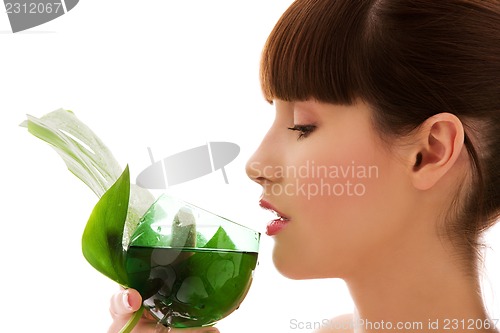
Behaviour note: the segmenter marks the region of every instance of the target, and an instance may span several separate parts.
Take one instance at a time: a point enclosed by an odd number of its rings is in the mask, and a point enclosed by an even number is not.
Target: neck
[[[464,272],[458,260],[445,251],[441,242],[437,241],[433,244],[416,244],[415,248],[407,239],[403,244],[394,244],[388,253],[376,255],[382,260],[369,259],[361,265],[363,274],[353,274],[345,279],[357,309],[358,323],[364,323],[364,326],[358,327],[355,332],[429,332],[497,332],[492,328],[484,325],[488,318],[482,301],[478,276],[476,272]],[[397,323],[404,324],[403,328],[396,328]]]

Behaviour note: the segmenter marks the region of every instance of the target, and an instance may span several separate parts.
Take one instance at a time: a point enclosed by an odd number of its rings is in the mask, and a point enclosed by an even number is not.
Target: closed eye
[[[292,127],[288,127],[288,129],[294,131],[298,131],[299,133],[298,140],[304,138],[308,137],[316,128],[316,125],[311,125],[295,125]]]

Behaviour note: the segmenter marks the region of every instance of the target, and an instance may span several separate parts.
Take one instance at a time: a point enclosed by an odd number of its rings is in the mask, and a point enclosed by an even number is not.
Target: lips
[[[290,218],[286,216],[275,208],[268,202],[262,199],[261,199],[259,203],[261,207],[274,213],[278,216],[278,218],[270,221],[267,226],[266,230],[266,234],[270,236],[273,236],[277,234],[290,222]]]

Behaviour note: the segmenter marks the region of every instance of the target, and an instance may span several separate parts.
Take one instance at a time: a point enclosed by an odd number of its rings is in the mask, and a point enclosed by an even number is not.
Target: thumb
[[[138,291],[134,289],[122,289],[122,290],[114,294],[111,299],[110,304],[110,312],[113,318],[114,318],[130,314],[138,310],[142,303],[142,299]]]

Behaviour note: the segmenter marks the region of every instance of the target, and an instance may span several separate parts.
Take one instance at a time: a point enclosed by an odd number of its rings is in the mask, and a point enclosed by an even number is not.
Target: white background
[[[98,198],[89,189],[68,171],[62,160],[49,146],[18,126],[28,113],[37,117],[61,107],[71,110],[100,136],[123,166],[129,163],[132,181],[150,163],[147,147],[151,147],[155,157],[159,159],[213,141],[236,142],[242,148],[239,157],[226,167],[230,185],[225,184],[220,172],[174,187],[170,191],[204,207],[262,232],[270,216],[257,208],[260,187],[248,180],[244,172],[244,164],[258,145],[273,118],[273,109],[262,99],[258,82],[258,66],[260,53],[268,33],[291,0],[213,1],[166,1],[82,0],[73,10],[58,19],[22,33],[11,34],[6,13],[0,12],[0,111],[1,164],[3,198],[1,202],[2,224],[0,231],[0,311],[3,324],[7,321],[17,326],[13,331],[88,332],[105,332],[110,322],[108,311],[109,299],[118,287],[87,264],[81,253],[80,240],[86,221]],[[272,239],[263,235],[260,258],[253,286],[241,308],[217,325],[222,332],[306,332],[310,330],[290,328],[290,320],[319,321],[346,312],[352,312],[353,306],[343,281],[335,280],[291,281],[276,273],[271,261]],[[489,281],[500,281],[500,232],[498,226],[488,236],[487,241],[495,251],[488,252],[486,265]],[[499,308],[500,284],[486,284],[487,303],[495,318],[500,317]]]

